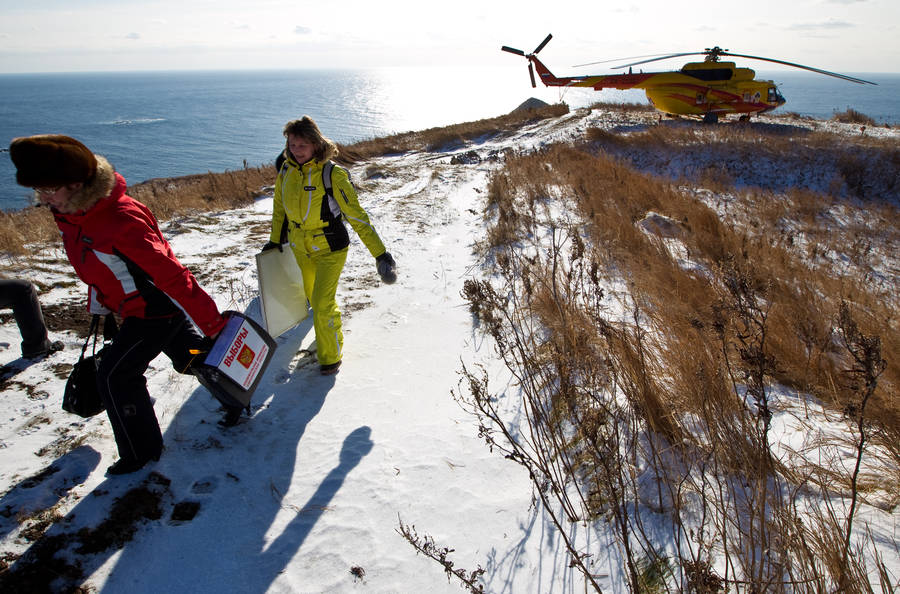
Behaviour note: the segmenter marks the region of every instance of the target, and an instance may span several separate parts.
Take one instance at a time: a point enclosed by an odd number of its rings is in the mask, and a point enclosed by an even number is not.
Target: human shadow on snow
[[[165,450],[159,464],[134,474],[105,480],[51,527],[0,578],[8,586],[25,586],[30,591],[70,591],[91,581],[89,577],[121,549],[103,591],[265,592],[288,565],[349,474],[372,448],[369,427],[358,427],[345,437],[338,464],[322,480],[314,493],[300,510],[284,503],[302,450],[299,445],[310,421],[319,413],[336,377],[320,377],[315,366],[293,366],[300,343],[312,326],[309,318],[297,328],[283,335],[253,399],[256,407],[254,417],[230,429],[219,428],[210,414],[212,396],[199,385],[178,409],[164,435]],[[275,519],[287,510],[296,512],[279,534],[272,535]],[[97,542],[85,542],[84,535],[113,534]],[[108,521],[124,509],[125,525]],[[165,394],[150,394],[157,399],[157,413]],[[132,538],[136,528],[142,531],[138,539]],[[53,556],[58,563],[45,562]]]

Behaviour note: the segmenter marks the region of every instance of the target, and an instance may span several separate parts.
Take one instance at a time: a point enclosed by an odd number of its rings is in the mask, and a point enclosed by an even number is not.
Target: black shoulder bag
[[[100,315],[94,314],[92,318],[87,338],[84,344],[79,360],[74,365],[67,382],[65,389],[62,406],[63,410],[86,418],[94,416],[106,409],[100,395],[97,384],[97,367],[103,349],[97,350],[99,331]],[[104,326],[104,337],[114,333],[115,319],[111,314],[107,314]],[[93,339],[92,355],[86,357],[85,352]]]

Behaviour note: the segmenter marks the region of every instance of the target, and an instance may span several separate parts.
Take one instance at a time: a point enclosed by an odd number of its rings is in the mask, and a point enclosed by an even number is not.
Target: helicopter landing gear
[[[711,112],[706,112],[703,117],[703,123],[708,124],[716,124],[718,121],[718,114]]]

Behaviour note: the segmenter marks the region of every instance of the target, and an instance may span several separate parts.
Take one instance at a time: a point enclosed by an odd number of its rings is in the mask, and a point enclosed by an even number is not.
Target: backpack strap
[[[350,245],[349,236],[343,221],[343,214],[334,195],[333,184],[333,171],[336,165],[330,160],[323,164],[322,175],[323,187],[325,196],[323,197],[320,216],[327,224],[322,231],[331,250],[336,251]]]
[[[283,218],[279,240],[279,243],[283,245],[288,242],[289,222],[286,213]],[[283,174],[284,168],[286,162],[285,149],[276,157],[275,165],[277,173],[276,177]]]
[[[325,192],[328,197],[333,199],[334,197],[332,185],[332,175],[335,164],[330,160],[324,163],[322,175],[323,185]]]

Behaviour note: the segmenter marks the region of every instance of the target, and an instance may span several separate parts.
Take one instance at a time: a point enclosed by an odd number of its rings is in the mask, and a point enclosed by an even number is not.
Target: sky
[[[739,53],[767,57],[842,72],[897,72],[900,61],[900,4],[895,0],[811,0],[718,4],[706,14],[695,8],[679,11],[679,4],[663,0],[616,4],[607,3],[463,0],[433,5],[424,11],[419,0],[346,0],[336,4],[273,0],[44,0],[40,3],[0,0],[0,73],[41,72],[290,68],[346,68],[386,66],[458,65],[489,68],[508,66],[510,56],[499,51],[501,44],[532,51],[549,32],[555,37],[540,55],[556,74],[590,74],[594,68],[605,72],[615,63],[576,69],[572,65],[642,55],[697,51],[717,45]],[[661,62],[661,70],[678,69],[680,62]]]

